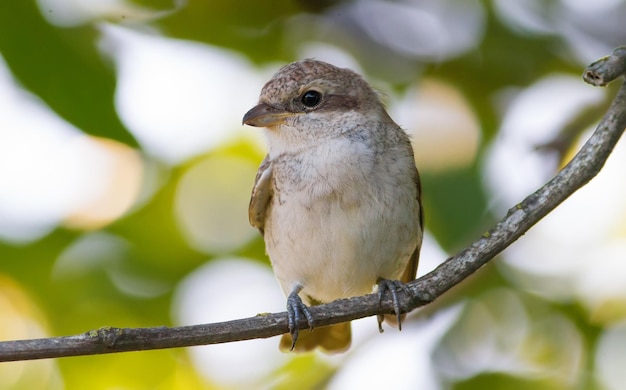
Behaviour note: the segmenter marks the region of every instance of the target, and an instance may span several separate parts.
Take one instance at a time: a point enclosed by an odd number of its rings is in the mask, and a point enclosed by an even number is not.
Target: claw
[[[381,304],[384,297],[386,291],[389,291],[391,295],[393,303],[394,313],[395,313],[398,325],[398,329],[401,330],[401,310],[399,301],[398,292],[400,290],[408,296],[411,296],[412,294],[410,290],[405,284],[400,281],[396,280],[389,280],[380,278],[378,281],[378,286],[379,304]],[[384,315],[377,315],[379,330],[380,334],[383,332],[382,323],[384,319]]]
[[[292,337],[292,344],[291,349],[293,352],[299,333],[298,324],[302,318],[301,316],[303,313],[310,330],[312,331],[314,319],[309,309],[302,301],[298,294],[298,291],[292,291],[287,298],[287,305],[288,321],[289,331]]]

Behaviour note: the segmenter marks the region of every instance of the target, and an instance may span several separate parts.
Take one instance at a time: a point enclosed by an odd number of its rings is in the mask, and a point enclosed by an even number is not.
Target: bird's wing
[[[402,282],[407,283],[415,279],[419,261],[419,256],[422,243],[424,221],[424,217],[422,204],[421,183],[419,174],[416,170],[415,180],[415,184],[417,188],[417,197],[419,212],[419,240],[416,247],[402,276],[401,279]]]
[[[272,195],[271,187],[272,167],[268,154],[266,156],[259,167],[252,191],[249,207],[249,220],[251,225],[259,230],[263,235],[264,231],[266,211]]]

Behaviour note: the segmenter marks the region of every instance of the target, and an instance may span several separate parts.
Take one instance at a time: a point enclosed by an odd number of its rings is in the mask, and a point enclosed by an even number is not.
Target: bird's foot
[[[314,319],[308,307],[304,304],[296,291],[290,293],[287,299],[287,308],[289,332],[290,332],[292,339],[292,343],[291,350],[293,351],[298,337],[299,331],[298,326],[303,314],[306,319],[310,330],[313,330]]]
[[[382,304],[382,299],[383,301],[386,290],[391,294],[394,312],[396,316],[396,320],[398,325],[398,329],[401,330],[401,320],[402,320],[400,304],[398,294],[401,291],[408,296],[411,297],[412,293],[405,283],[398,280],[390,280],[381,278],[377,281],[378,286],[379,304]],[[379,314],[377,317],[378,320],[379,332],[383,333],[382,323],[384,319],[384,315]]]

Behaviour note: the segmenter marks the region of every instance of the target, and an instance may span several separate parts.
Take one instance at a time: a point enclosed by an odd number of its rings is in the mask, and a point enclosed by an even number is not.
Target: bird
[[[357,72],[314,59],[303,59],[281,67],[262,88],[258,103],[244,115],[242,124],[264,128],[268,151],[257,172],[249,206],[249,223],[260,231],[275,275],[286,297],[289,332],[282,335],[279,347],[284,351],[306,352],[318,348],[325,353],[340,353],[349,349],[351,342],[350,322],[316,328],[309,307],[378,291],[381,301],[385,293],[391,293],[395,313],[377,316],[381,333],[383,320],[401,329],[402,315],[398,301],[398,293],[410,293],[405,284],[415,279],[423,233],[423,217],[420,180],[409,135],[388,116],[380,95]],[[305,317],[311,332],[299,332],[297,324]]]

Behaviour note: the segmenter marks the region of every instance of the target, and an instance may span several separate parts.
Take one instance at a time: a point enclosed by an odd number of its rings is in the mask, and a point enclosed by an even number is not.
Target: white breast
[[[418,243],[419,235],[417,192],[413,176],[414,163],[410,153],[401,149],[392,152],[400,154],[391,159],[381,159],[363,143],[341,138],[293,155],[276,158],[273,162],[273,183],[274,195],[266,218],[265,233],[266,247],[276,275],[285,293],[289,294],[296,283],[304,287],[301,295],[305,300],[309,296],[321,302],[370,293],[378,278],[399,279]]]

